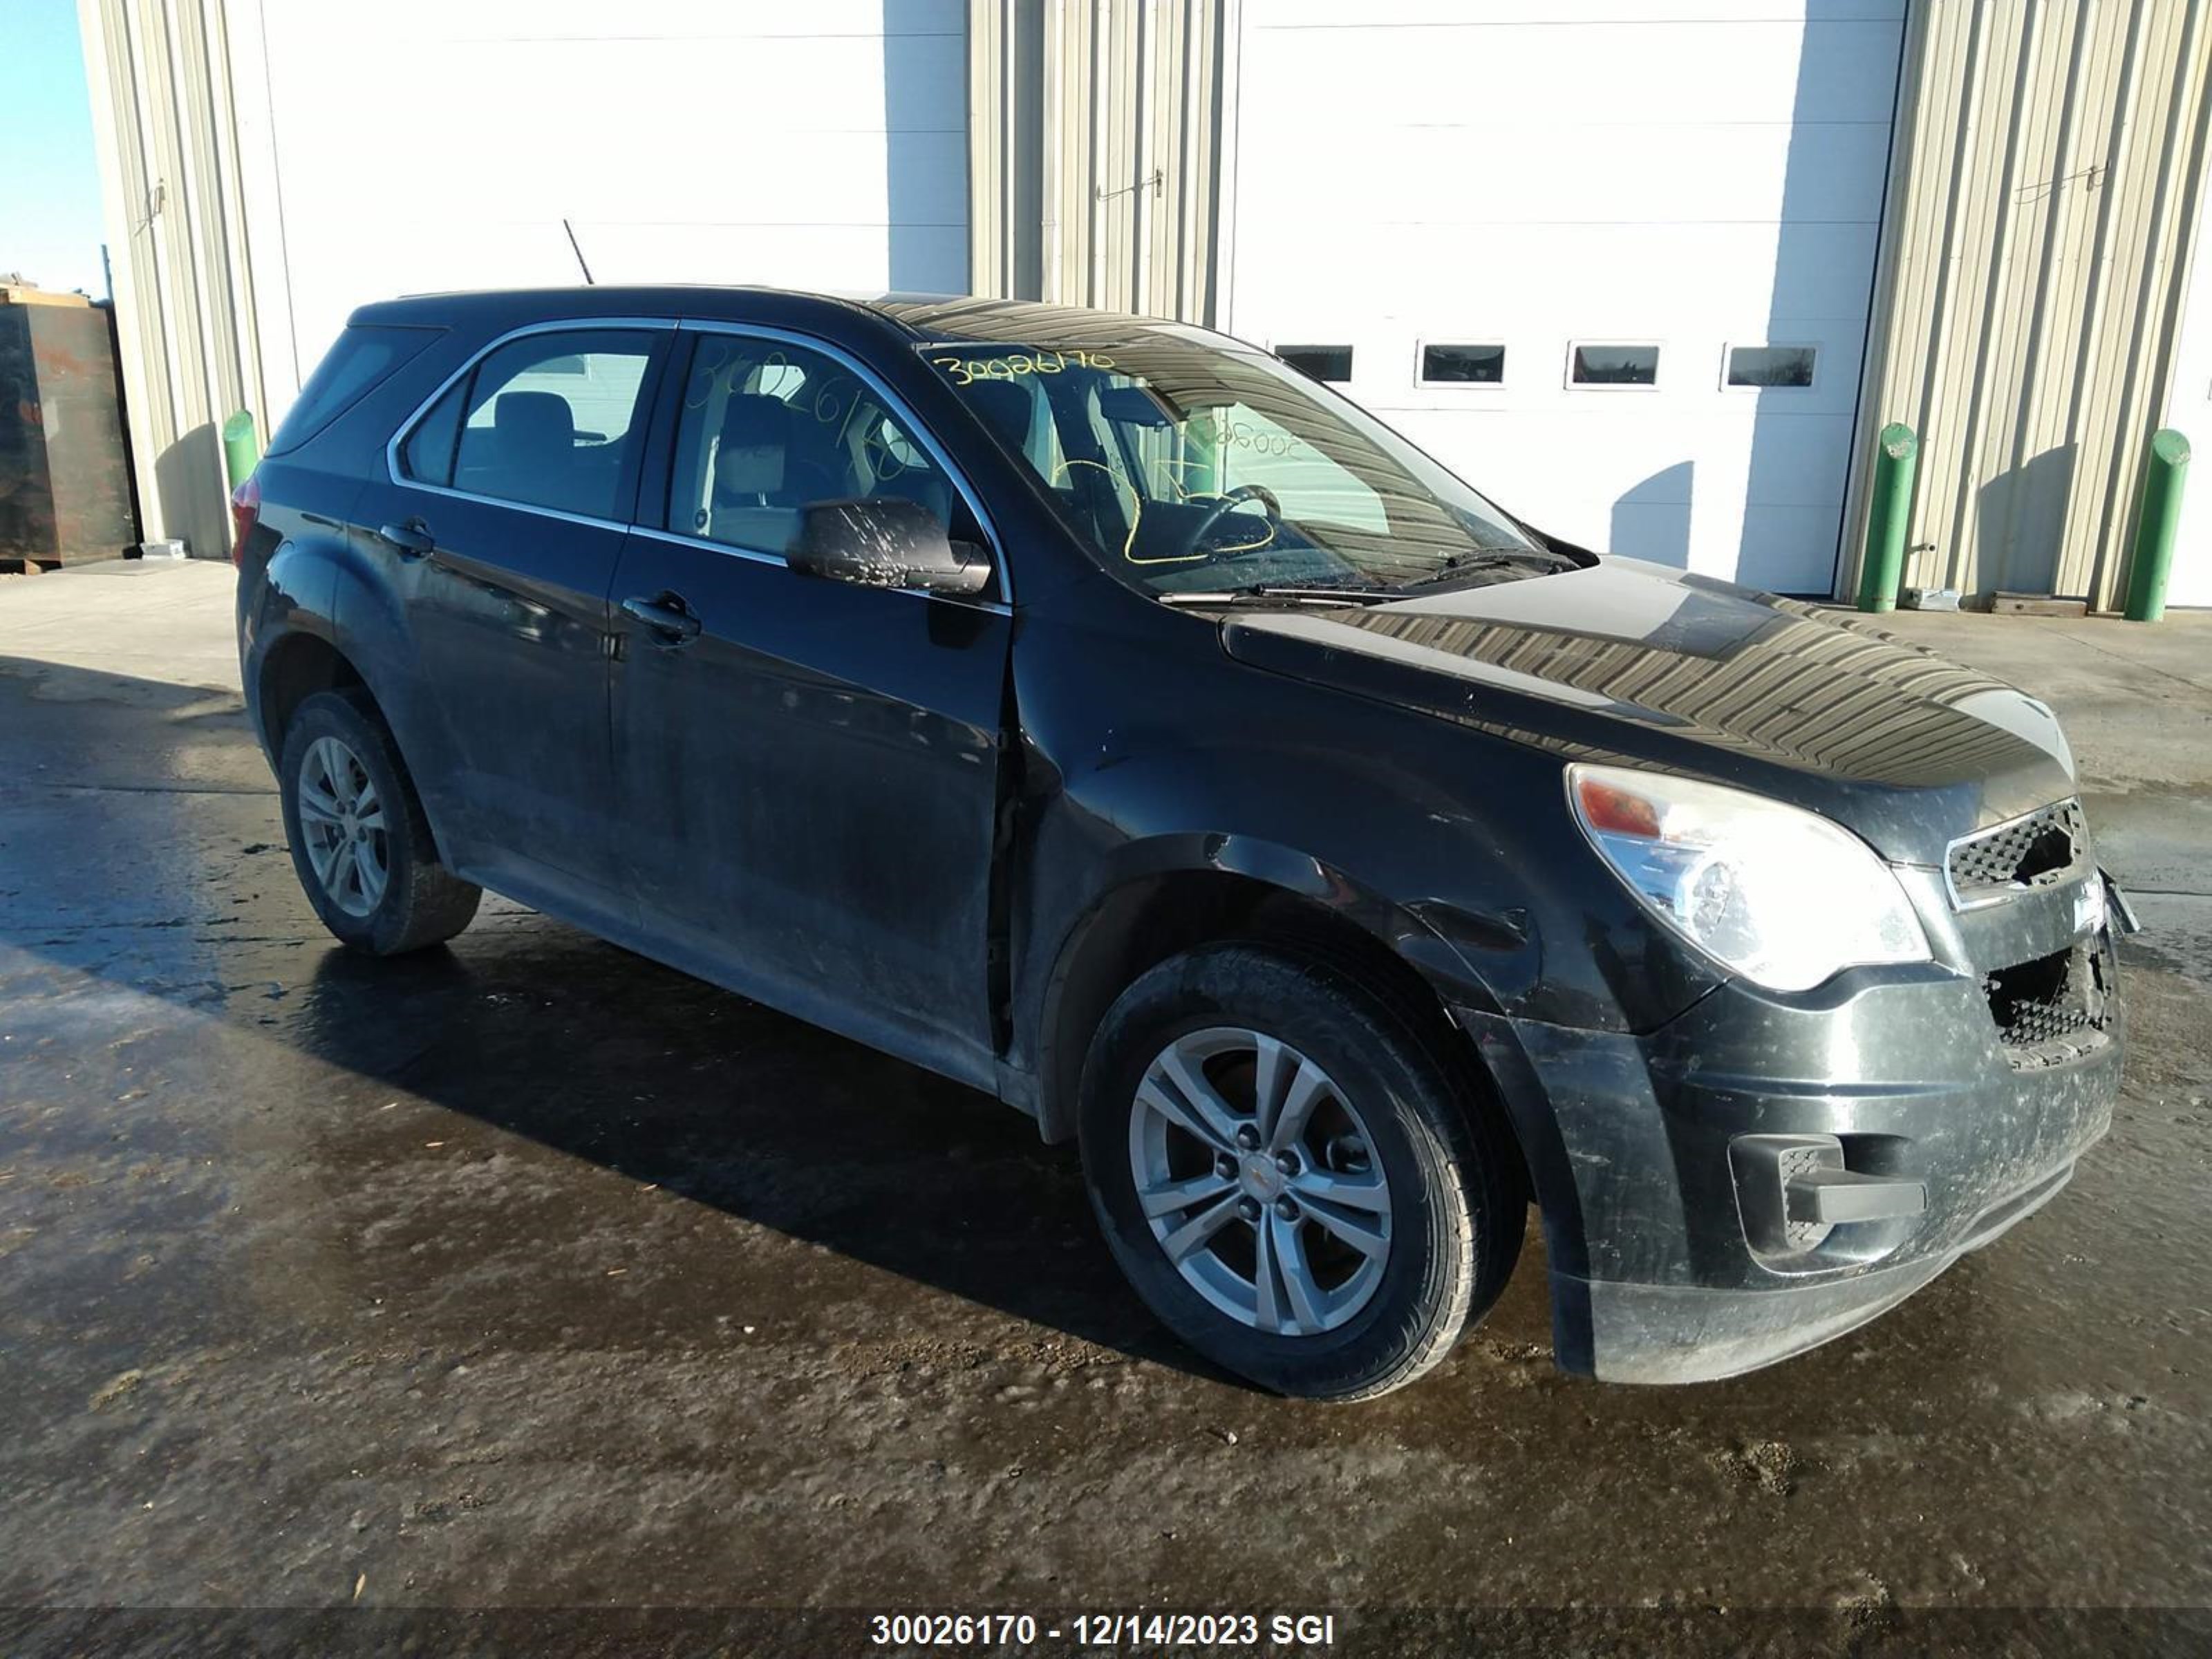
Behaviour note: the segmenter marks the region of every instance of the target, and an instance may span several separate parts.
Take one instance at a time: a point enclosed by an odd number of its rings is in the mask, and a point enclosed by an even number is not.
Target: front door
[[[608,592],[630,517],[655,366],[673,328],[581,327],[529,332],[495,349],[459,380],[404,434],[395,454],[399,483],[373,485],[357,514],[371,556],[390,564],[388,590],[401,596],[418,660],[416,712],[436,719],[447,761],[435,769],[455,811],[446,828],[467,869],[528,899],[579,904],[593,915],[627,908],[624,884],[615,861],[607,704],[611,627]]]
[[[981,537],[939,453],[888,394],[842,355],[765,335],[701,331],[678,398],[666,532],[637,531],[625,548],[612,590],[619,631],[613,679],[614,764],[624,849],[646,930],[678,945],[672,960],[780,1007],[981,1085],[990,1082],[989,899],[1011,618],[1004,605],[865,587],[795,574],[783,561],[810,501],[894,495],[925,502],[964,539]]]

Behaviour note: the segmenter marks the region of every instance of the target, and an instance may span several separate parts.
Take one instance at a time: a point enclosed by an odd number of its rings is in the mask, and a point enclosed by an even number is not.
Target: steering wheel
[[[1182,550],[1182,556],[1194,556],[1205,551],[1205,544],[1223,520],[1245,501],[1258,501],[1264,507],[1275,524],[1282,522],[1282,509],[1278,497],[1267,488],[1256,484],[1244,484],[1222,493],[1191,531]],[[1273,538],[1272,528],[1267,539],[1249,546],[1224,550],[1221,556],[1231,559],[1264,548]]]

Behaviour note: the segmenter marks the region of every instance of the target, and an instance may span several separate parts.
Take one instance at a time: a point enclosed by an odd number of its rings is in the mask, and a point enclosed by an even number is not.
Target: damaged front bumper
[[[2069,891],[1930,927],[1938,961],[1906,968],[1852,969],[1808,996],[1781,997],[1730,983],[1650,1034],[1595,1033],[1467,1012],[1462,1017],[1500,1084],[1534,1180],[1547,1231],[1558,1363],[1606,1380],[1658,1383],[1715,1380],[1766,1365],[1839,1336],[1879,1315],[2048,1201],[2067,1183],[2081,1153],[2109,1128],[2125,1041],[2111,939],[2125,913],[2096,873],[2094,904]]]

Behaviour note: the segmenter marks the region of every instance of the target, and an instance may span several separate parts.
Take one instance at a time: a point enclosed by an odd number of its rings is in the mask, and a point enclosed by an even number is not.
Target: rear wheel
[[[1139,1295],[1178,1335],[1215,1362],[1279,1392],[1340,1401],[1369,1397],[1407,1384],[1440,1361],[1466,1326],[1494,1303],[1517,1258],[1525,1213],[1514,1152],[1490,1103],[1476,1096],[1414,1018],[1351,972],[1261,947],[1219,945],[1174,958],[1138,980],[1106,1015],[1086,1066],[1080,1127],[1086,1182],[1111,1249]]]
[[[319,693],[302,702],[289,724],[278,770],[286,830],[296,872],[307,896],[327,928],[344,944],[380,955],[397,955],[447,940],[466,927],[477,908],[482,889],[454,876],[440,865],[424,814],[386,728],[365,692],[351,690]]]

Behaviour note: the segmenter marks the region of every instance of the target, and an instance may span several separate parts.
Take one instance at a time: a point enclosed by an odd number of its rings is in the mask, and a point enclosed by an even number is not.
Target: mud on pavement
[[[1731,1382],[1661,1392],[1609,1388],[1554,1372],[1535,1243],[1505,1301],[1435,1376],[1380,1402],[1345,1409],[1267,1399],[1200,1368],[1150,1324],[1096,1241],[1073,1161],[1004,1107],[501,902],[445,951],[394,963],[346,957],[321,933],[292,875],[271,784],[232,690],[5,654],[0,666],[0,1394],[1,1644],[14,1650],[381,1646],[868,1652],[854,1609],[1340,1611],[1341,1651],[1556,1650],[1605,1632],[1644,1651],[1776,1640],[1790,1651],[1917,1651],[1931,1607],[1969,1644],[2027,1627],[2021,1608],[2130,1608],[2039,1626],[2111,1651],[2202,1640],[2212,1583],[2206,1189],[2212,1170],[2212,968],[2187,880],[2124,960],[2135,1052],[2113,1133],[2049,1209],[1880,1322],[1807,1358]],[[2115,777],[2080,744],[2091,789],[2148,849],[2204,822],[2206,780]],[[811,1626],[744,1613],[814,1608]]]

